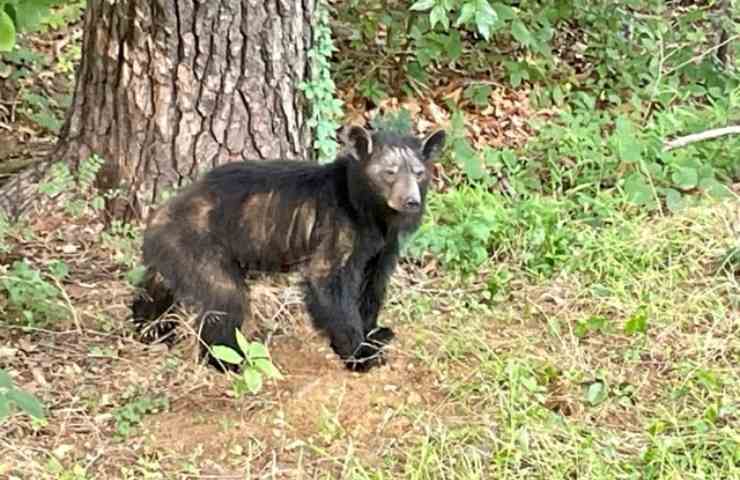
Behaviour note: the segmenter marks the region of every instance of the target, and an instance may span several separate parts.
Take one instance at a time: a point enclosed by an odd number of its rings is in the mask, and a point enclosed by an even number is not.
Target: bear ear
[[[438,130],[424,139],[424,143],[420,150],[425,162],[432,162],[442,150],[445,146],[445,140],[447,139],[447,135],[444,130]]]
[[[345,129],[342,136],[344,137],[344,143],[348,146],[354,149],[359,160],[364,160],[371,155],[373,146],[372,141],[372,137],[367,130],[359,126],[350,126]]]
[[[422,150],[423,160],[427,162],[433,161],[437,157],[444,147],[446,139],[446,132],[443,130],[438,130],[427,137],[423,142]]]

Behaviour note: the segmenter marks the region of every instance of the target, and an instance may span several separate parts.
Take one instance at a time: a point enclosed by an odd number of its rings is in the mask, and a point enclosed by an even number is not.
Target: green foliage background
[[[434,193],[430,203],[432,214],[407,250],[413,257],[432,252],[448,267],[470,274],[493,258],[503,260],[502,252],[514,252],[531,273],[550,275],[566,265],[563,245],[577,246],[579,229],[598,229],[624,216],[675,212],[705,199],[735,197],[729,187],[740,179],[740,137],[727,137],[666,152],[664,142],[673,137],[740,122],[740,80],[736,54],[722,64],[716,54],[725,37],[732,53],[738,43],[738,6],[730,1],[725,11],[719,2],[680,2],[652,0],[575,2],[559,1],[420,0],[415,2],[376,1],[351,1],[336,9],[336,16],[349,33],[339,36],[336,75],[341,86],[351,85],[372,104],[391,96],[406,95],[421,97],[432,94],[440,78],[465,78],[464,105],[448,101],[444,107],[451,112],[450,139],[446,162],[460,171],[441,195]],[[492,90],[509,88],[526,89],[532,108],[558,112],[546,119],[533,114],[527,121],[532,134],[523,147],[473,148],[470,125],[490,104]],[[365,48],[364,56],[351,53]],[[511,238],[524,243],[514,247]]]

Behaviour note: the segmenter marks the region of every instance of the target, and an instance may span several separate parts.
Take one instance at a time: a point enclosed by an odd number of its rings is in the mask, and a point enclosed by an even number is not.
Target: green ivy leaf
[[[0,51],[11,51],[15,45],[16,33],[16,29],[12,19],[4,10],[0,10]]]
[[[647,330],[647,312],[646,308],[642,307],[626,322],[624,329],[628,335],[633,335],[639,333],[645,333]]]
[[[237,341],[237,344],[243,353],[244,352],[249,357],[250,355],[248,354],[249,348],[249,343],[245,337],[244,336],[240,329],[237,328],[235,332],[235,336]]]
[[[607,398],[607,388],[604,382],[597,380],[589,385],[586,392],[586,398],[587,402],[593,406],[597,405],[602,402]]]
[[[641,160],[642,146],[633,138],[622,138],[618,145],[618,153],[621,160],[630,163],[636,163]]]
[[[252,359],[265,358],[270,358],[266,347],[262,343],[256,342],[251,342],[248,347],[246,351],[248,358]]]
[[[257,370],[253,368],[245,368],[242,374],[242,377],[247,388],[252,394],[256,394],[260,392],[262,388],[263,382],[261,373]]]
[[[446,54],[450,60],[454,61],[460,58],[462,54],[463,48],[461,37],[459,31],[451,31],[447,38],[445,44]]]
[[[69,268],[64,261],[59,260],[55,260],[50,262],[48,266],[51,275],[60,280],[65,278],[69,273]]]
[[[732,191],[728,187],[728,186],[718,181],[712,177],[708,177],[702,179],[698,185],[711,196],[717,198],[729,198],[733,196]]]
[[[665,193],[666,204],[669,210],[675,212],[683,208],[683,201],[681,193],[674,189],[670,188],[667,188],[663,190],[664,195]]]
[[[453,149],[455,157],[458,163],[462,164],[464,172],[472,179],[479,179],[485,176],[486,171],[484,170],[480,159],[468,142],[464,139],[460,139],[454,143],[454,147]]]
[[[488,106],[489,102],[489,97],[492,90],[492,87],[488,85],[472,85],[466,89],[464,93],[464,98],[469,98],[475,105],[481,108]]]
[[[434,0],[419,0],[413,4],[410,8],[410,10],[415,11],[425,11],[430,9],[434,6],[435,2]]]
[[[477,0],[475,9],[476,11],[475,20],[478,31],[486,40],[490,40],[491,30],[496,23],[499,18],[487,0]]]
[[[675,184],[681,189],[688,190],[696,187],[699,181],[699,176],[697,171],[695,168],[687,167],[681,167],[672,174],[672,178]]]
[[[505,61],[504,64],[508,72],[509,76],[509,81],[512,87],[516,88],[521,84],[522,80],[529,80],[529,74],[525,67],[518,62],[512,61]]]
[[[282,375],[270,360],[265,358],[261,358],[254,361],[254,366],[263,373],[270,378],[279,379],[283,378]]]
[[[641,160],[642,146],[637,139],[632,123],[625,116],[621,116],[616,119],[614,136],[616,137],[618,155],[621,160],[630,163],[636,163]]]
[[[429,16],[430,20],[430,25],[433,30],[437,23],[441,24],[446,32],[449,28],[449,20],[446,8],[441,5],[437,5],[432,8]]]
[[[219,360],[231,364],[238,365],[242,364],[244,360],[240,354],[233,349],[227,346],[220,345],[216,345],[211,347],[211,351],[213,356]]]
[[[653,199],[652,189],[641,174],[637,173],[633,173],[625,179],[624,188],[630,202],[638,206],[650,203]]]
[[[454,25],[457,28],[468,23],[472,19],[474,18],[476,11],[475,5],[472,3],[465,3],[462,7],[459,16]]]
[[[14,3],[16,27],[18,31],[30,31],[37,28],[48,12],[50,7],[56,3],[61,3],[57,0],[21,0]]]
[[[510,20],[514,19],[516,15],[513,9],[507,5],[500,2],[496,2],[493,7],[496,13],[498,18],[503,21]]]
[[[511,30],[512,35],[515,39],[518,42],[524,46],[529,46],[533,41],[531,34],[523,22],[517,20],[512,23]]]

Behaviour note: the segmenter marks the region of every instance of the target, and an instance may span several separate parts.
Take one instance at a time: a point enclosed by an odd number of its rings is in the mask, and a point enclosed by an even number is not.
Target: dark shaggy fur
[[[175,300],[200,306],[200,335],[205,345],[226,345],[238,350],[234,333],[248,313],[245,279],[246,272],[283,272],[303,270],[306,305],[316,327],[327,334],[336,353],[353,369],[364,370],[380,361],[380,349],[395,336],[390,328],[377,327],[377,319],[384,300],[387,283],[398,258],[400,237],[416,229],[423,213],[432,160],[444,144],[445,132],[438,132],[425,140],[378,131],[372,137],[363,129],[354,126],[346,136],[354,151],[339,156],[332,164],[324,165],[285,161],[232,163],[217,168],[176,196],[152,217],[144,238],[143,259],[149,271],[143,290],[133,304],[134,321],[143,327],[165,311]]]

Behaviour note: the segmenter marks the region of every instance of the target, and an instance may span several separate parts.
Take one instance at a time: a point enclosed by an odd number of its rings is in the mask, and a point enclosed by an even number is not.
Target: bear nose
[[[415,210],[419,208],[420,207],[420,203],[419,199],[411,197],[410,197],[408,198],[407,198],[404,205],[406,209],[411,210]]]

